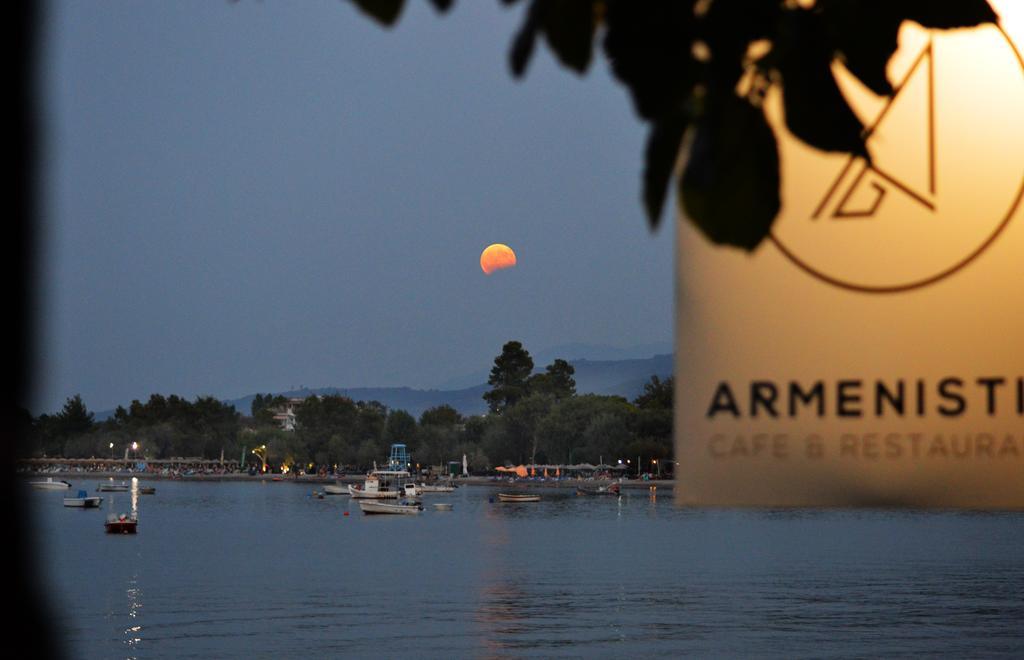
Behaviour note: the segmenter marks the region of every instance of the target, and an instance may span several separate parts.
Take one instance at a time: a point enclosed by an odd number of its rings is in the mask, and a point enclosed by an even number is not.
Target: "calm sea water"
[[[575,496],[571,490],[542,490],[543,501],[532,505],[490,502],[497,489],[472,486],[426,497],[422,516],[364,516],[348,497],[310,498],[312,486],[289,483],[222,483],[150,481],[157,494],[138,496],[139,532],[137,536],[106,536],[102,523],[107,511],[63,508],[60,492],[28,491],[37,526],[40,580],[68,658],[432,657],[632,657],[668,655],[797,657],[1024,656],[1024,514],[858,510],[679,510],[666,493],[652,501],[646,491],[629,491],[622,499]],[[129,509],[132,496],[115,492],[115,509]],[[97,480],[72,480],[74,487],[95,491]],[[453,512],[431,510],[431,502],[453,502]]]

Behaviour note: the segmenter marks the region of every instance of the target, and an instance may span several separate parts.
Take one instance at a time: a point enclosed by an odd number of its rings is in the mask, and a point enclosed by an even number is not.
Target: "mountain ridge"
[[[471,386],[447,389],[437,388],[420,389],[405,386],[383,387],[339,387],[303,388],[271,393],[288,397],[303,397],[313,395],[342,395],[358,401],[378,401],[391,409],[402,409],[418,418],[427,409],[441,405],[450,405],[465,416],[487,413],[487,406],[482,396],[490,387],[482,382]],[[654,376],[664,379],[673,374],[674,359],[670,352],[645,358],[613,360],[576,359],[568,361],[574,366],[577,394],[619,395],[631,400],[643,392],[643,386]],[[221,400],[244,415],[250,414],[252,402],[257,394],[253,393],[243,397]],[[114,411],[95,412],[95,420],[102,421],[112,416]],[[539,366],[534,371],[542,371],[544,366]]]

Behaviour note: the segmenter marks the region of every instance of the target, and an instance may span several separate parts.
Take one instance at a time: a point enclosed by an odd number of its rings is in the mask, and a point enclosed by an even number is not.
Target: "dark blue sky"
[[[638,195],[645,133],[622,86],[613,81],[602,55],[583,79],[560,67],[545,46],[538,48],[524,81],[512,80],[506,54],[524,7],[506,9],[496,0],[463,1],[440,17],[425,0],[409,4],[395,29],[384,29],[346,2],[109,1],[101,3],[52,2],[44,41],[45,115],[44,227],[41,233],[38,389],[31,406],[37,412],[59,409],[67,397],[79,392],[92,410],[103,410],[157,393],[228,398],[295,387],[408,385],[428,388],[488,367],[506,339],[520,339],[533,353],[571,342],[624,347],[671,343],[673,306],[673,223],[653,235],[646,227]],[[519,266],[487,277],[479,270],[478,255],[490,242],[505,242],[518,253]]]

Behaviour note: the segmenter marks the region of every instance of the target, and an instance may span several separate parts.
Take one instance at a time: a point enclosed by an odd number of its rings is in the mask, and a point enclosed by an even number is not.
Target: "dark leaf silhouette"
[[[818,4],[827,23],[827,31],[846,68],[876,94],[889,96],[894,91],[886,72],[886,66],[898,47],[898,32],[904,20],[912,20],[927,28],[946,29],[969,27],[998,21],[996,16],[986,0],[972,0],[956,3],[914,0],[899,2],[878,3],[867,9],[861,0],[820,0]]]
[[[781,12],[781,4],[776,0],[713,0],[700,23],[700,36],[710,49],[709,67],[718,84],[734,86],[744,70],[744,61],[750,42],[773,38]]]
[[[565,65],[579,73],[585,72],[592,58],[592,43],[596,24],[595,17],[594,0],[533,0],[529,8],[524,22],[514,40],[509,62],[515,76],[521,76],[525,71],[533,52],[537,36],[542,32],[558,59]]]
[[[931,0],[905,0],[894,4],[893,10],[902,11],[904,18],[914,21],[928,28],[948,29],[979,26],[984,23],[994,23],[998,21],[998,17],[992,9],[987,0],[961,0],[954,2]]]
[[[543,28],[547,41],[562,63],[579,73],[585,72],[592,58],[592,45],[595,28],[594,0],[549,0]]]
[[[374,18],[385,26],[391,26],[396,22],[401,13],[404,4],[404,0],[352,0],[361,10]]]
[[[774,134],[761,109],[731,93],[708,100],[708,111],[697,124],[697,130],[686,167],[680,183],[682,204],[687,215],[712,242],[752,250],[767,236],[780,207],[778,151]]]
[[[436,9],[442,13],[450,9],[453,4],[454,0],[430,0]]]
[[[886,67],[898,47],[898,32],[906,20],[932,30],[971,27],[999,20],[987,0],[876,0],[817,0],[807,9],[794,0],[675,0],[664,2],[629,0],[531,0],[508,56],[513,76],[523,76],[541,35],[562,64],[581,74],[590,66],[596,32],[604,26],[603,49],[615,77],[627,87],[639,117],[650,124],[643,169],[643,203],[650,225],[657,228],[684,136],[692,129],[695,136],[679,184],[679,200],[687,215],[711,241],[752,250],[767,236],[780,206],[780,167],[775,136],[764,115],[762,101],[770,86],[780,86],[787,128],[794,136],[819,150],[869,156],[865,143],[865,129],[838,87],[832,68],[837,60],[877,95],[893,94]],[[401,13],[403,0],[351,0],[384,25],[392,25]],[[440,12],[449,9],[453,0],[430,0]],[[505,6],[515,5],[519,0],[499,0]]]
[[[891,95],[894,90],[887,76],[886,66],[898,47],[897,37],[902,20],[894,11],[864,11],[863,3],[858,0],[823,0],[822,5],[828,33],[846,68],[875,93],[881,95]]]
[[[812,146],[825,151],[836,151],[867,155],[863,134],[864,126],[853,112],[838,87],[831,69],[833,52],[828,40],[821,12],[806,10],[792,10],[785,13],[781,22],[778,43],[778,64],[782,79],[785,119],[788,128],[795,136]]]
[[[546,0],[534,0],[527,11],[524,22],[514,39],[510,55],[510,64],[514,76],[519,77],[523,75],[534,50],[537,35],[541,28],[543,23],[544,14],[546,10]]]
[[[646,148],[643,181],[643,197],[648,220],[652,227],[658,227],[669,182],[673,173],[686,127],[688,118],[681,114],[667,115],[654,123],[649,135]]]
[[[681,109],[690,95],[697,79],[697,66],[691,54],[695,31],[694,4],[693,0],[666,2],[644,3],[629,0],[612,0],[607,3],[606,19],[607,29],[604,41],[604,51],[609,59],[614,75],[629,88],[637,112],[642,118],[650,120]]]

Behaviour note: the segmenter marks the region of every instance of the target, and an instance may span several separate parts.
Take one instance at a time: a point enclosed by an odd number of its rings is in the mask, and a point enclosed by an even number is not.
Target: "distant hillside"
[[[488,410],[482,396],[489,388],[485,383],[471,387],[458,389],[424,390],[404,387],[356,388],[331,388],[306,389],[275,393],[290,397],[338,394],[357,400],[369,401],[376,400],[390,408],[404,410],[417,417],[429,408],[444,404],[450,405],[464,415],[482,414]],[[576,360],[571,362],[576,370],[575,377],[578,393],[589,393],[623,396],[631,400],[640,394],[653,374],[663,379],[673,374],[673,355],[667,354],[644,359],[616,360]],[[249,414],[255,394],[227,402],[244,414]]]
[[[643,344],[625,348],[601,345],[578,343],[562,344],[531,353],[536,368],[540,369],[557,359],[564,359],[575,365],[581,361],[602,362],[611,362],[652,359],[656,360],[671,353],[672,347],[670,343],[659,343]],[[464,374],[450,379],[437,385],[438,389],[446,390],[462,389],[486,382],[489,376],[491,366],[489,363],[486,367],[469,374]]]
[[[482,396],[489,388],[485,383],[470,387],[455,389],[415,389],[406,387],[344,388],[333,387],[274,392],[287,397],[340,394],[358,401],[378,401],[389,408],[405,410],[418,418],[428,408],[445,404],[450,405],[464,415],[482,414],[488,410]],[[673,375],[673,357],[670,353],[642,359],[610,360],[570,360],[574,367],[578,394],[590,393],[622,396],[631,400],[637,397],[653,374],[663,379]],[[225,402],[244,415],[249,415],[255,394]],[[95,413],[95,420],[101,421],[112,416],[113,410]]]

